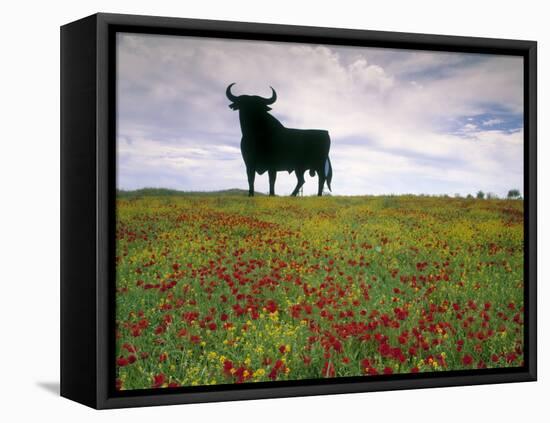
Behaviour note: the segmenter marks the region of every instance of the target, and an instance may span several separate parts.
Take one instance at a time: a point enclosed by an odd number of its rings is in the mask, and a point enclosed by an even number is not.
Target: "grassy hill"
[[[136,198],[148,196],[148,197],[155,196],[209,196],[213,195],[220,196],[248,196],[248,191],[246,190],[235,188],[225,190],[213,191],[184,191],[162,188],[144,188],[136,190],[117,190],[117,198]],[[265,194],[259,192],[255,192],[255,195],[260,196],[265,196]]]

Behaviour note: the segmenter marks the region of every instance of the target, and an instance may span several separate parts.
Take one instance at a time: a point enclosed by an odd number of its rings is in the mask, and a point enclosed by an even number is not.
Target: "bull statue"
[[[254,196],[254,184],[256,172],[261,175],[267,171],[269,178],[269,195],[274,197],[276,176],[278,171],[296,172],[297,184],[291,195],[296,196],[305,182],[304,173],[309,170],[310,176],[318,175],[318,196],[322,196],[325,181],[331,191],[332,169],[329,157],[330,139],[328,131],[324,130],[286,128],[274,117],[268,113],[270,106],[277,100],[277,95],[273,87],[271,99],[258,96],[243,95],[237,96],[231,93],[231,88],[236,83],[231,83],[226,90],[226,96],[232,103],[228,106],[234,110],[238,110],[242,135],[241,144],[241,150],[247,172],[249,188],[249,196]]]

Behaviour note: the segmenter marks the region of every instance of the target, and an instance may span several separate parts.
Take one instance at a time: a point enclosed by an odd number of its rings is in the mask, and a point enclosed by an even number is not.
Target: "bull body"
[[[236,97],[231,92],[232,83],[227,89],[227,97],[233,102],[229,107],[239,111],[239,117],[242,134],[241,150],[247,171],[249,187],[249,196],[254,196],[254,182],[256,173],[263,175],[267,170],[269,177],[270,195],[275,195],[275,187],[276,173],[280,171],[295,172],[297,179],[297,185],[291,195],[296,196],[305,182],[304,173],[308,170],[311,176],[318,175],[318,196],[322,195],[325,182],[331,190],[332,168],[329,157],[330,139],[328,131],[312,129],[303,130],[284,127],[275,117],[268,113],[270,109],[269,105],[275,102],[276,94],[274,90],[271,100],[256,96],[243,95]]]

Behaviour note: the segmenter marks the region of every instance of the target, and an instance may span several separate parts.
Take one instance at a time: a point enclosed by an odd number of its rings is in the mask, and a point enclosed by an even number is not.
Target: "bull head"
[[[272,94],[271,98],[265,98],[258,96],[253,96],[245,95],[235,96],[231,91],[231,87],[236,83],[231,83],[226,90],[226,95],[228,99],[232,102],[229,106],[232,110],[247,109],[253,109],[257,110],[268,111],[272,109],[268,106],[272,104],[276,101],[277,97],[275,90],[271,86]]]

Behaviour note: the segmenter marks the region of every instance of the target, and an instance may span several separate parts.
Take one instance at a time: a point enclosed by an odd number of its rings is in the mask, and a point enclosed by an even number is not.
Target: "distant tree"
[[[508,191],[507,198],[510,199],[516,199],[521,197],[521,194],[519,190],[517,189],[512,189]]]
[[[455,193],[454,196],[456,198],[462,198],[460,193]]]
[[[477,192],[476,197],[478,199],[484,199],[485,197],[485,193],[481,190]]]
[[[486,194],[486,199],[497,199],[499,198],[497,194],[490,192]]]
[[[473,199],[474,197],[473,198],[472,194],[468,194],[466,198],[469,199]]]

